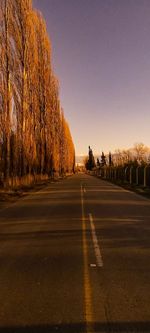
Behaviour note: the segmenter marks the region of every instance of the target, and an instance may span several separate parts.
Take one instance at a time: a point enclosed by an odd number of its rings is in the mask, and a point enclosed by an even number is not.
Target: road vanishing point
[[[135,332],[141,333],[150,332],[150,200],[105,181],[85,174],[77,174],[63,180],[49,184],[37,192],[33,192],[6,208],[0,210],[0,333],[97,333],[112,332],[116,333]]]

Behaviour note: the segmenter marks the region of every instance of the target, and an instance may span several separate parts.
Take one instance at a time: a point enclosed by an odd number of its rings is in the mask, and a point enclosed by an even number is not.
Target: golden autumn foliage
[[[47,32],[45,22],[40,13],[32,9],[32,0],[1,0],[0,5],[0,167],[1,179],[4,179],[4,183],[8,183],[10,179],[22,178],[28,175],[42,175],[53,176],[56,172],[58,175],[72,172],[74,168],[75,158],[74,147],[68,124],[65,119],[60,103],[58,81],[53,72],[51,62],[51,44]]]

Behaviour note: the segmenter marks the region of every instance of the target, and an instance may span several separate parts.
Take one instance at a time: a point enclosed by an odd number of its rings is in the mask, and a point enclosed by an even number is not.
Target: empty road
[[[67,333],[122,332],[120,333],[131,332],[150,333],[150,201],[136,194],[102,180],[83,174],[78,174],[66,179],[48,185],[38,192],[34,192],[5,209],[0,210],[0,333],[51,333],[56,332]]]

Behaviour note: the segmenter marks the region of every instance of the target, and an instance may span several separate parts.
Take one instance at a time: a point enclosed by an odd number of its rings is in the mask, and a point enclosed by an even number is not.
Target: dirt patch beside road
[[[59,179],[55,180],[46,180],[39,182],[38,183],[26,186],[23,186],[19,188],[11,190],[12,189],[8,190],[3,188],[0,188],[0,209],[7,207],[21,198],[29,194],[34,190],[34,191],[38,191],[40,190],[51,183],[60,181],[59,180]]]

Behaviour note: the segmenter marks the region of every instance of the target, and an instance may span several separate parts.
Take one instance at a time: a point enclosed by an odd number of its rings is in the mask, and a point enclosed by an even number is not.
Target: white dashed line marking
[[[94,223],[93,219],[92,214],[89,214],[90,225],[91,227],[92,237],[94,248],[97,264],[98,267],[103,267],[103,262],[101,253],[100,248],[99,246],[97,237]]]

